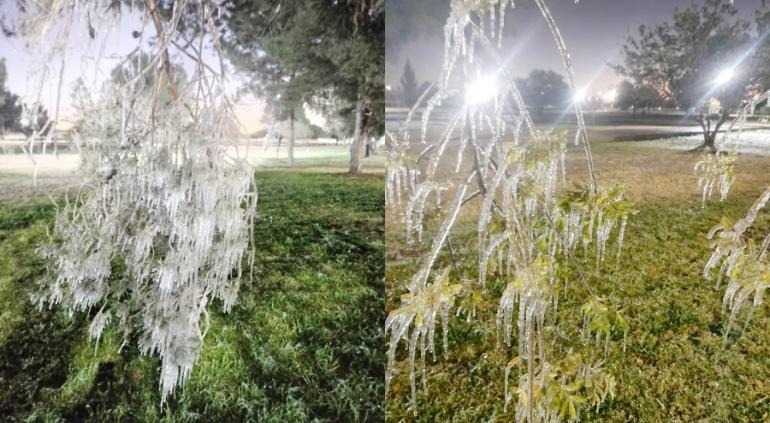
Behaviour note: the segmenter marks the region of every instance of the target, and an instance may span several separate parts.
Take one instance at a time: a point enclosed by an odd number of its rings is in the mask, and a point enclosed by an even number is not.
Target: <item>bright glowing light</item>
[[[391,91],[392,89],[393,88],[389,85],[385,85],[385,89],[388,91]]]
[[[496,82],[494,78],[490,76],[485,76],[478,79],[466,87],[466,101],[470,104],[479,104],[484,103],[494,98],[497,92]]]
[[[573,102],[577,103],[581,103],[585,101],[586,97],[586,90],[583,88],[576,90],[574,94],[573,95]]]
[[[615,102],[617,97],[617,90],[613,88],[603,94],[602,98],[605,103],[609,103],[611,104]]]
[[[733,77],[734,73],[734,69],[732,68],[726,68],[721,71],[713,82],[717,85],[721,85],[724,84],[730,80]]]

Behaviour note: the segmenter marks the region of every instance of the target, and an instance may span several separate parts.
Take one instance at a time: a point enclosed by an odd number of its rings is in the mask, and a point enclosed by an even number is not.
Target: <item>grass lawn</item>
[[[762,189],[770,183],[770,158],[741,157],[737,165],[738,179],[734,190],[724,204],[714,200],[702,209],[692,166],[701,156],[637,146],[632,143],[597,144],[594,153],[600,180],[624,183],[639,212],[629,220],[620,264],[610,256],[599,273],[594,272],[593,262],[584,265],[595,291],[618,305],[630,325],[625,353],[621,333],[615,336],[605,359],[602,347],[581,345],[577,333],[581,325],[580,308],[586,294],[579,286],[559,295],[558,327],[572,341],[559,344],[588,355],[592,361],[605,360],[604,366],[617,378],[616,396],[597,410],[583,410],[582,420],[620,422],[769,421],[770,415],[770,312],[767,299],[754,315],[742,337],[733,332],[725,349],[721,343],[727,316],[720,310],[725,283],[718,289],[701,275],[710,251],[705,233],[723,217],[741,218]],[[473,322],[467,323],[465,314],[452,319],[450,326],[448,359],[441,358],[442,345],[437,334],[437,360],[426,358],[427,389],[418,388],[416,417],[409,404],[410,394],[405,346],[399,348],[399,363],[387,399],[386,421],[513,421],[513,406],[504,414],[503,368],[516,353],[516,339],[512,349],[496,346],[495,312],[506,282],[501,274],[487,279],[487,289]],[[389,218],[386,245],[386,311],[396,308],[406,283],[416,270],[421,248],[404,248],[402,226]],[[476,238],[476,220],[464,215],[451,239],[462,277],[476,278],[478,263],[477,255],[471,248]],[[770,229],[770,215],[764,212],[751,233],[756,238]],[[569,154],[568,175],[580,174],[583,166],[576,151]],[[447,252],[434,267],[441,269],[451,264]]]
[[[212,322],[200,357],[186,386],[160,410],[158,358],[139,355],[134,343],[119,350],[120,340],[114,329],[106,330],[98,346],[87,338],[88,321],[82,313],[69,318],[57,309],[38,311],[28,301],[32,283],[44,269],[34,250],[43,239],[54,212],[45,200],[0,203],[0,415],[3,421],[190,421],[213,422],[240,421],[281,422],[322,421],[382,421],[383,407],[383,242],[384,220],[383,181],[381,176],[352,177],[314,173],[261,172],[256,175],[259,187],[258,219],[255,230],[257,256],[253,282],[243,280],[237,302],[230,314],[221,314],[221,303],[211,304]]]
[[[294,151],[295,167],[307,171],[326,172],[333,169],[339,169],[344,172],[348,169],[350,160],[350,145],[344,144],[340,145],[296,145]],[[273,146],[268,148],[260,147],[252,147],[249,152],[249,162],[258,168],[287,168],[287,149],[283,147],[277,148]],[[362,167],[364,172],[371,173],[384,172],[384,157],[381,153],[362,158]]]

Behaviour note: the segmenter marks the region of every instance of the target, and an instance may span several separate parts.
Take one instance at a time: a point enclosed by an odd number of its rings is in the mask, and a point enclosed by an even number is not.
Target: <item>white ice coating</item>
[[[617,245],[616,262],[619,263],[625,234],[628,218],[624,216],[621,220],[621,224],[618,235],[617,240]]]
[[[747,325],[755,309],[761,303],[765,289],[770,285],[770,264],[768,260],[767,251],[770,234],[767,235],[758,252],[747,243],[744,234],[756,220],[760,211],[764,209],[770,199],[770,186],[759,197],[748,211],[746,216],[734,223],[724,220],[709,231],[707,235],[708,239],[716,238],[712,245],[714,250],[704,269],[704,278],[710,279],[713,268],[719,264],[717,275],[717,288],[723,276],[728,276],[728,283],[723,298],[723,311],[730,311],[727,327],[724,332],[724,342],[726,343],[729,334],[745,304],[751,300],[745,323]]]
[[[386,391],[392,379],[396,348],[401,339],[408,339],[409,361],[409,376],[413,405],[416,400],[416,384],[415,355],[419,345],[423,364],[422,368],[424,373],[424,356],[426,349],[433,353],[435,349],[434,342],[436,319],[437,315],[441,320],[443,328],[444,355],[448,347],[447,343],[449,316],[449,311],[460,286],[450,284],[449,277],[449,268],[437,275],[432,284],[428,284],[421,290],[416,292],[403,300],[400,308],[390,313],[385,324],[385,330],[391,334],[388,351],[388,364],[385,377]],[[410,335],[409,330],[414,322],[414,327]]]
[[[746,244],[743,239],[744,233],[755,221],[759,213],[766,205],[770,198],[770,187],[768,187],[755,202],[744,217],[733,224],[729,225],[720,224],[712,228],[707,235],[707,239],[711,239],[718,235],[713,252],[704,269],[704,277],[710,279],[711,270],[722,260],[726,258],[728,264],[725,270],[726,274],[730,274],[736,263],[746,248]]]
[[[386,195],[389,211],[404,222],[408,240],[420,239],[429,216],[438,216],[440,224],[418,270],[407,285],[408,291],[399,308],[390,312],[385,328],[390,335],[386,384],[391,385],[398,343],[404,339],[408,349],[409,377],[414,408],[416,381],[415,369],[416,349],[421,348],[421,361],[426,350],[434,351],[435,313],[447,317],[455,297],[489,285],[488,274],[498,272],[507,286],[500,300],[496,320],[506,345],[516,336],[519,343],[519,356],[523,361],[538,354],[540,363],[545,363],[545,342],[543,338],[546,312],[557,310],[557,296],[552,292],[558,262],[576,260],[572,254],[576,246],[594,243],[597,261],[603,261],[608,240],[619,222],[621,227],[618,239],[622,243],[626,216],[607,211],[622,200],[622,196],[598,201],[599,189],[594,182],[589,143],[583,143],[591,176],[580,205],[562,205],[560,183],[566,183],[565,148],[562,140],[535,127],[516,84],[504,51],[495,47],[501,40],[506,10],[512,1],[452,1],[450,16],[445,26],[444,64],[433,94],[418,101],[422,109],[418,141],[412,142],[408,124],[417,111],[417,105],[409,112],[406,123],[389,137],[386,179]],[[438,282],[427,284],[458,217],[464,209],[477,213],[475,249],[478,253],[478,283],[468,283],[461,294],[457,288],[442,302],[436,303]],[[444,99],[459,93],[459,98],[466,98],[463,91],[474,79],[490,75],[494,77],[498,92],[488,100],[461,105],[438,134],[431,122],[433,114]],[[538,1],[538,6],[547,22],[570,75],[572,71],[565,45],[545,4]],[[455,197],[448,209],[438,203],[435,209],[429,201],[430,193],[441,193],[441,186]],[[404,172],[414,172],[413,184],[405,190]],[[584,123],[579,107],[576,111],[581,129]],[[538,406],[543,415],[559,416]],[[506,388],[506,403],[513,398]],[[513,328],[514,312],[517,320],[516,333]],[[517,407],[517,421],[524,420]],[[580,138],[585,137],[585,131],[577,131]],[[453,265],[445,270],[453,273]]]
[[[726,275],[728,282],[723,299],[723,312],[730,311],[727,327],[724,332],[724,343],[746,303],[753,298],[749,307],[744,326],[744,331],[755,309],[761,302],[770,277],[770,266],[767,253],[770,246],[770,232],[766,233],[761,244],[757,249],[754,244],[747,241],[745,233],[755,222],[760,211],[764,209],[770,199],[770,187],[767,187],[747,212],[746,216],[734,223],[724,218],[721,222],[710,230],[707,236],[710,240],[716,237],[712,244],[713,251],[704,268],[704,278],[710,279],[713,269],[718,266],[716,288],[718,289],[722,280]],[[734,163],[740,140],[748,116],[752,114],[756,105],[767,100],[770,93],[765,91],[745,100],[742,107],[723,133],[714,155],[706,155],[694,168],[702,194],[702,206],[710,198],[715,187],[719,185],[720,201],[725,199],[735,179]]]
[[[416,233],[418,242],[422,242],[422,233],[423,227],[424,211],[428,203],[428,196],[433,192],[437,197],[443,188],[431,181],[427,181],[419,185],[419,186],[413,193],[408,203],[404,217],[407,239],[407,243],[412,243],[414,234]]]
[[[735,179],[734,163],[735,159],[735,154],[722,154],[718,153],[713,155],[709,154],[695,164],[694,170],[698,178],[698,186],[702,193],[702,205],[705,206],[705,201],[711,197],[715,187],[719,186],[720,201],[724,201]]]
[[[110,120],[93,125],[86,124],[81,130],[93,143],[83,154],[84,169],[90,185],[99,187],[91,194],[81,196],[57,215],[53,234],[61,240],[40,250],[51,262],[51,274],[41,282],[43,302],[59,303],[71,310],[86,310],[98,304],[110,304],[123,298],[135,307],[137,312],[129,323],[139,331],[141,352],[160,354],[163,400],[186,380],[198,355],[202,340],[200,317],[211,297],[221,299],[227,312],[237,297],[242,260],[247,250],[256,197],[251,194],[253,169],[243,162],[225,162],[222,152],[207,155],[206,144],[211,152],[219,148],[206,141],[205,133],[217,136],[215,132],[183,116],[187,113],[181,106],[168,111],[169,115],[156,121],[157,129],[152,141],[124,144],[109,135],[113,127],[126,126],[129,137],[137,136],[148,123],[138,120],[151,105],[140,100],[134,106],[133,121]],[[98,339],[109,320],[108,309],[94,316],[90,329],[91,337]],[[115,112],[126,105],[108,99],[101,109],[109,116],[122,117]],[[118,280],[109,279],[112,273],[111,260],[123,260],[125,274]],[[179,154],[180,149],[186,149],[188,154]],[[100,169],[108,169],[107,177]]]
[[[479,283],[483,288],[487,286],[485,282],[488,269],[488,263],[491,256],[496,252],[499,256],[498,270],[502,272],[502,259],[503,249],[501,245],[506,239],[510,237],[512,233],[508,231],[494,234],[490,239],[486,248],[481,255],[479,269]]]
[[[159,354],[161,402],[186,382],[197,360],[208,325],[207,304],[219,298],[227,312],[236,301],[243,266],[249,250],[256,204],[252,168],[244,159],[230,155],[237,136],[236,122],[225,87],[224,69],[216,71],[200,62],[187,84],[171,85],[161,58],[188,2],[175,2],[172,15],[154,30],[157,38],[145,61],[123,83],[107,82],[90,92],[81,88],[74,103],[83,118],[74,136],[80,149],[84,183],[74,199],[67,198],[55,218],[51,242],[38,250],[48,263],[48,274],[39,281],[40,290],[33,298],[41,306],[59,304],[69,313],[100,307],[89,327],[89,335],[98,340],[110,324],[117,325],[125,344],[136,335],[142,354]],[[66,50],[69,39],[69,25],[92,23],[98,30],[97,37],[109,37],[110,24],[116,18],[109,1],[73,2],[56,0],[42,3],[26,2],[31,8],[23,19],[22,32],[29,42],[41,41],[41,49],[45,50],[45,38],[57,37],[47,56],[50,60]],[[197,3],[203,32],[210,29],[213,4]],[[146,84],[141,75],[152,75],[153,84]],[[153,33],[149,26],[140,33]],[[152,21],[146,15],[142,25]],[[214,35],[214,50],[219,48]]]

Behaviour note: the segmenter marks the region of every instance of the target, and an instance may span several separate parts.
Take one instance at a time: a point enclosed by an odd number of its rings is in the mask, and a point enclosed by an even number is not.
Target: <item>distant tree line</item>
[[[4,58],[0,58],[0,138],[9,132],[21,132],[28,136],[34,132],[44,128],[49,120],[47,112],[45,108],[38,104],[23,104],[19,96],[13,93],[6,87],[7,75],[7,70]]]
[[[669,106],[673,103],[667,100],[653,87],[648,85],[640,84],[635,85],[628,80],[624,80],[618,85],[616,97],[614,104],[618,109],[629,111],[634,114],[641,110],[642,113],[646,113],[649,108]]]
[[[517,78],[516,83],[527,104],[533,113],[540,114],[546,109],[550,108],[559,109],[569,105],[570,91],[562,75],[550,70],[534,69],[526,78]],[[411,63],[407,58],[400,81],[400,85],[396,87],[390,87],[389,97],[393,104],[404,107],[412,107],[423,94],[432,85],[426,81],[419,83]],[[449,98],[447,102],[448,104],[459,100]]]

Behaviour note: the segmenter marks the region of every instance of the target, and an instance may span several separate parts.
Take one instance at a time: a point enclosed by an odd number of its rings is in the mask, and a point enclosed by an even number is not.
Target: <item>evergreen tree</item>
[[[23,107],[19,100],[19,96],[10,92],[5,86],[7,75],[7,71],[4,57],[0,61],[0,136],[4,135],[5,131],[18,131],[20,128],[20,119],[23,111]]]
[[[411,107],[415,104],[419,97],[417,83],[414,72],[409,60],[408,59],[404,67],[403,75],[400,82],[401,82],[403,94],[404,104],[407,107]]]
[[[297,109],[301,109],[302,103],[310,98],[324,70],[329,71],[330,67],[322,62],[317,55],[310,52],[318,35],[318,25],[312,24],[318,19],[314,10],[301,7],[301,1],[295,1],[284,4],[279,1],[251,2],[243,1],[232,1],[227,4],[228,15],[225,19],[227,29],[225,39],[228,55],[235,65],[249,76],[248,85],[251,90],[264,97],[272,106],[274,120],[289,120],[288,153],[289,166],[293,166],[294,126]],[[312,47],[304,48],[306,43]]]
[[[248,72],[252,77],[250,84],[259,93],[278,103],[292,121],[296,109],[304,102],[311,102],[321,94],[334,96],[346,101],[350,105],[338,109],[342,115],[354,119],[354,141],[351,151],[351,172],[359,172],[362,147],[370,132],[382,132],[384,128],[384,14],[381,0],[354,0],[330,2],[318,0],[269,1],[257,2],[234,0],[227,3],[227,13],[223,21],[229,55],[237,67]]]

